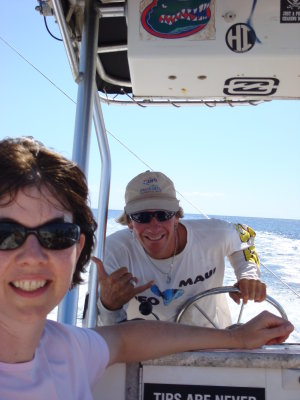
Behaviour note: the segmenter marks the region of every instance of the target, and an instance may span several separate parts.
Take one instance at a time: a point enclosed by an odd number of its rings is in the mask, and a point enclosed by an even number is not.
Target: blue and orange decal
[[[210,0],[154,0],[142,11],[141,20],[142,26],[149,34],[158,37],[168,39],[176,39],[190,36],[204,29],[207,25],[210,19],[211,15]]]

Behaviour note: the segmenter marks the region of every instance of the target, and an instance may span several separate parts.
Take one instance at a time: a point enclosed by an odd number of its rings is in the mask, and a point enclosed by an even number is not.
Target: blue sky
[[[208,215],[232,215],[300,219],[300,187],[299,183],[300,157],[299,101],[274,101],[259,106],[206,108],[194,107],[177,109],[170,107],[141,109],[137,107],[103,106],[106,128],[140,158],[155,170],[163,171],[174,181],[177,189],[184,197],[178,196],[186,213],[197,213],[201,210]],[[51,38],[44,25],[44,20],[35,9],[37,2],[32,0],[15,0],[14,2],[2,1],[0,5],[0,36],[26,58],[35,68],[27,63],[0,39],[1,56],[0,95],[1,118],[0,137],[10,136],[31,135],[65,155],[71,158],[77,93],[77,86],[73,80],[62,43]],[[112,161],[112,175],[110,209],[122,209],[124,205],[123,199],[126,183],[135,175],[148,168],[112,137],[108,135]],[[91,162],[88,175],[91,192],[92,207],[96,207],[98,195],[99,174],[101,166],[94,132],[90,154]],[[52,18],[47,18],[52,32],[60,36]],[[40,70],[55,86],[34,69]],[[74,102],[61,93],[57,88],[65,92]]]

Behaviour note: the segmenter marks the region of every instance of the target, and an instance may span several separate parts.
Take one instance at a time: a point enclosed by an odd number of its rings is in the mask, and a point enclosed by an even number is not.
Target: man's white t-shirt
[[[152,305],[154,313],[162,320],[174,321],[180,307],[189,299],[200,292],[223,285],[226,256],[234,269],[237,280],[244,278],[249,279],[259,279],[260,274],[259,267],[245,257],[244,251],[250,247],[254,247],[254,237],[249,235],[249,239],[245,241],[235,225],[222,220],[214,219],[203,220],[179,220],[187,230],[187,243],[183,251],[175,256],[173,267],[170,276],[172,280],[168,284],[166,278],[173,258],[160,260],[149,257],[140,243],[128,229],[121,230],[109,236],[106,242],[104,265],[107,273],[110,274],[122,266],[126,266],[133,275],[138,278],[138,285],[142,285],[151,280],[155,279],[155,284],[149,289],[139,295],[120,311],[108,311],[98,300],[98,305],[100,312],[99,323],[104,325],[118,322],[127,315],[127,319],[136,318],[146,318],[137,311],[141,301],[149,301]],[[230,326],[231,320],[226,298],[221,294],[218,298],[210,296],[198,303],[219,327]],[[213,326],[195,309],[186,313],[182,322],[207,326]]]
[[[61,324],[48,320],[32,361],[14,364],[0,363],[0,400],[93,400],[92,388],[103,373],[109,361],[109,351],[105,340],[98,334],[92,330]]]

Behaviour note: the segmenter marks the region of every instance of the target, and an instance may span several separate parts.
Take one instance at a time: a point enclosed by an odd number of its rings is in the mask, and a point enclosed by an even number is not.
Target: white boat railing
[[[85,1],[85,8],[78,74],[75,59],[68,35],[63,23],[64,18],[62,13],[58,12],[56,16],[59,26],[61,30],[69,61],[74,75],[79,77],[73,150],[73,159],[81,168],[87,176],[88,166],[92,119],[93,115],[102,164],[101,173],[101,181],[99,195],[99,210],[97,218],[98,227],[97,234],[97,244],[96,253],[99,258],[103,258],[104,242],[105,238],[111,168],[110,161],[110,155],[104,122],[95,82],[98,29],[98,24],[99,16],[97,11],[94,6],[95,2],[92,0]],[[68,293],[60,304],[58,310],[58,321],[63,323],[76,324],[77,316],[78,294],[78,287],[68,292]],[[96,318],[97,276],[95,268],[92,268],[90,273],[89,286],[89,299],[85,324],[88,328],[95,326]],[[59,0],[53,0],[57,10],[61,10],[61,6]]]

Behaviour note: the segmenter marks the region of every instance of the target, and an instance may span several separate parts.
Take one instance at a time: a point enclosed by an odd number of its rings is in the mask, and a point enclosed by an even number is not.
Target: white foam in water
[[[262,263],[269,269],[279,276],[281,280],[287,283],[295,291],[300,295],[300,240],[292,239],[276,234],[256,230],[256,248],[260,255]],[[289,337],[288,342],[292,343],[300,343],[300,320],[299,316],[300,298],[290,290],[270,273],[265,267],[261,266],[261,278],[267,285],[267,292],[272,297],[283,307],[290,321],[294,324],[295,328],[294,332]],[[245,321],[261,312],[264,308],[276,314],[276,309],[264,301],[262,304],[250,302],[245,306],[243,314]],[[85,295],[87,289],[87,283],[80,286],[78,310],[78,324],[80,327]],[[226,263],[226,269],[224,285],[232,285],[236,282],[233,270],[229,263]],[[116,223],[114,218],[109,218],[107,226],[107,235],[124,228],[121,224]],[[240,308],[230,299],[228,301],[233,317],[233,322],[237,321]],[[52,319],[56,319],[56,308],[48,317]],[[88,278],[88,272],[85,277]]]
[[[261,258],[262,263],[266,266],[261,265],[261,278],[267,285],[267,293],[281,305],[285,311],[289,319],[294,325],[295,329],[288,339],[289,342],[300,342],[300,321],[299,314],[300,298],[294,293],[270,272],[267,270],[269,269],[279,277],[284,282],[290,286],[300,296],[300,240],[292,239],[266,232],[262,232],[256,231],[256,248]],[[275,308],[265,302],[262,304],[248,304],[245,308],[245,315],[254,316],[258,310],[261,310],[263,305],[265,309],[277,314]],[[227,265],[225,283],[227,285],[231,285],[235,278],[232,268]],[[230,309],[236,318],[238,312],[234,304]]]

